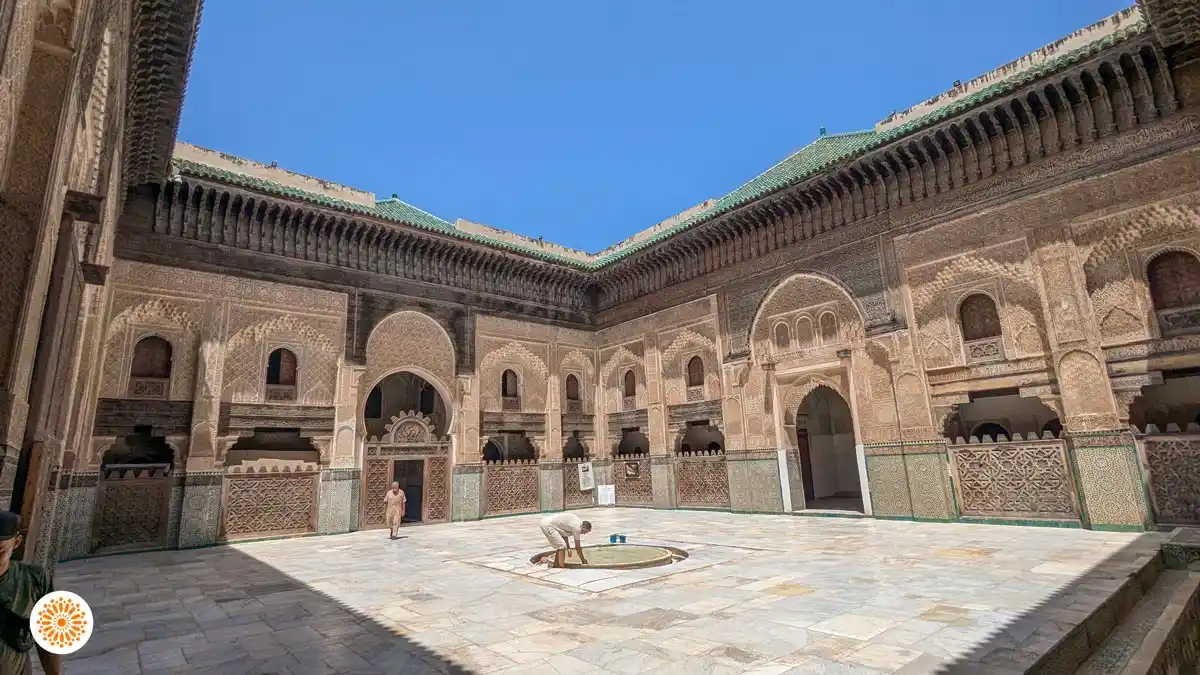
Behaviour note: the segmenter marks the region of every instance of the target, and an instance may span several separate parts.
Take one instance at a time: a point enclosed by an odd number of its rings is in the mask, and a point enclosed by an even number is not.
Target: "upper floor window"
[[[432,385],[428,383],[421,384],[418,400],[419,412],[425,415],[432,415],[435,407],[436,392]]]
[[[694,356],[688,361],[687,368],[687,386],[691,387],[702,386],[704,383],[704,367],[702,359],[698,356]]]
[[[268,360],[266,381],[267,385],[296,386],[297,359],[293,352],[285,348],[278,348],[270,353]]]
[[[774,332],[774,341],[777,348],[782,350],[790,348],[791,338],[789,328],[787,324],[781,323],[776,325]]]
[[[511,370],[505,370],[502,376],[502,396],[506,398],[515,398],[519,397],[519,382],[517,374]]]
[[[838,334],[836,318],[831,312],[826,312],[819,317],[819,325],[822,342],[826,344],[833,343],[838,340]]]
[[[624,375],[623,384],[623,395],[626,397],[632,397],[636,395],[636,378],[632,370],[627,370]]]
[[[1172,251],[1156,257],[1148,264],[1147,273],[1151,297],[1155,310],[1161,310],[1196,305],[1200,305],[1200,259],[1189,253],[1178,251]]]
[[[138,378],[170,379],[172,363],[172,347],[168,341],[158,336],[150,336],[142,339],[135,346],[131,371],[131,377]]]
[[[577,377],[573,374],[569,374],[566,379],[565,385],[566,395],[566,399],[570,401],[576,401],[580,400],[579,382]]]
[[[370,392],[367,398],[364,409],[364,417],[368,419],[378,419],[382,418],[383,399],[381,386],[376,385]]]
[[[969,342],[977,340],[1001,336],[1001,324],[995,302],[987,295],[980,293],[969,295],[962,303],[959,310],[963,340]]]

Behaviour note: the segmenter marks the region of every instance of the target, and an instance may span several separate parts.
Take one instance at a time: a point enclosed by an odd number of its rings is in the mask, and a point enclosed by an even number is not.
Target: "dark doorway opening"
[[[398,483],[406,498],[405,514],[401,522],[422,522],[425,460],[421,459],[414,460],[397,460],[393,462],[393,480]]]
[[[806,502],[812,502],[815,498],[815,490],[813,482],[813,474],[810,447],[807,429],[797,429],[797,444],[803,485],[804,495]]]

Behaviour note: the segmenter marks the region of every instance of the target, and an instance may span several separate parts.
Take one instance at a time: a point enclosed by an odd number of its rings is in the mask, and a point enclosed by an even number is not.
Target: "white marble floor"
[[[529,564],[530,555],[546,548],[535,515],[405,529],[397,542],[377,531],[85,560],[59,565],[55,585],[81,594],[97,612],[97,629],[90,643],[68,662],[66,673],[195,673],[299,675],[313,673],[606,675],[643,674],[776,675],[810,673],[871,673],[1018,672],[1049,649],[1157,549],[1161,536],[1040,528],[609,508],[580,512],[596,524],[591,543],[602,543],[608,533],[625,533],[632,542],[666,543],[690,551],[688,560],[666,567],[628,571],[578,570],[550,571]]]

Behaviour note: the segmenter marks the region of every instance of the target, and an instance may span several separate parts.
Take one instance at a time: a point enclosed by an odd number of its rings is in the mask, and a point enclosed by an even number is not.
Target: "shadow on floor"
[[[197,550],[138,553],[138,578],[113,578],[108,569],[129,567],[128,555],[60,564],[56,574],[56,587],[81,594],[96,614],[97,629],[88,644],[78,653],[65,658],[64,671],[70,675],[113,673],[124,675],[168,673],[216,675],[326,675],[340,673],[360,675],[475,675],[476,671],[452,661],[405,637],[400,631],[301,582],[233,547],[221,546]],[[418,592],[384,599],[376,598],[375,603],[427,600]],[[338,568],[338,551],[327,560],[331,570]],[[313,543],[336,541],[336,537],[314,538]],[[363,598],[365,608],[372,600]]]
[[[1074,674],[1092,653],[1096,652],[1115,629],[1122,629],[1121,622],[1158,580],[1160,544],[1166,537],[1159,533],[1146,533],[1137,537],[1101,562],[1073,578],[1034,607],[1023,612],[1016,618],[996,625],[986,638],[961,645],[955,660],[937,665],[923,657],[899,670],[896,674],[936,673],[960,675],[1006,675],[1019,673]],[[1104,665],[1096,672],[1120,672],[1123,663]],[[1140,639],[1127,646],[1126,659],[1140,645]],[[962,598],[963,603],[988,603],[978,598]]]

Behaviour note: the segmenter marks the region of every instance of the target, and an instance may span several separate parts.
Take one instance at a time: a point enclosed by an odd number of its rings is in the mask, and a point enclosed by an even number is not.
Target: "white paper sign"
[[[615,505],[615,485],[602,485],[597,486],[598,504],[602,506],[610,506]]]
[[[580,491],[588,491],[594,489],[595,485],[591,461],[578,464],[578,472]]]

